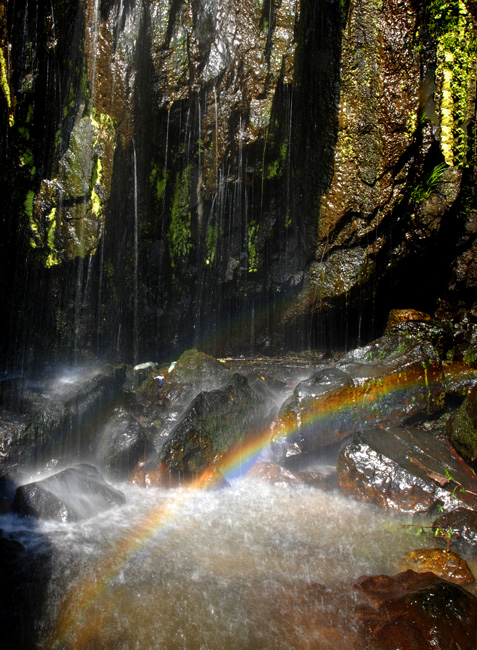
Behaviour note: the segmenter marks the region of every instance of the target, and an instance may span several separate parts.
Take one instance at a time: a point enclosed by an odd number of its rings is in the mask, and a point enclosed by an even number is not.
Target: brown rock
[[[405,561],[409,564],[413,565],[413,569],[418,572],[425,572],[430,571],[438,576],[456,584],[470,584],[474,582],[474,577],[468,566],[466,561],[460,556],[453,552],[438,548],[429,549],[425,548],[408,552],[404,557]]]
[[[422,650],[459,648],[461,650],[474,650],[477,642],[477,598],[466,591],[460,586],[441,580],[432,573],[417,573],[413,571],[407,571],[394,576],[373,576],[360,579],[355,586],[360,602],[356,613],[362,629],[363,637],[362,644],[354,647],[364,650]]]
[[[392,309],[389,314],[387,323],[386,332],[387,334],[398,323],[414,321],[424,321],[428,322],[432,319],[427,313],[419,311],[412,309]]]

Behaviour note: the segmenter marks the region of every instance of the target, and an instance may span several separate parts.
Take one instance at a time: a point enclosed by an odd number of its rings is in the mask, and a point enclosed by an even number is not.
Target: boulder
[[[51,381],[38,401],[31,406],[32,412],[21,432],[15,446],[16,454],[11,460],[19,462],[45,462],[53,458],[58,460],[81,459],[93,440],[98,429],[104,424],[122,396],[126,376],[127,366],[109,366],[74,372],[67,372]]]
[[[225,364],[202,352],[192,348],[183,353],[164,378],[160,396],[175,408],[185,408],[192,399],[200,392],[206,390],[212,390],[220,387],[230,379],[231,374]]]
[[[358,430],[378,425],[382,427],[404,423],[409,419],[434,413],[442,408],[444,401],[442,366],[438,355],[430,344],[400,336],[389,335],[363,348],[359,348],[348,354],[333,368],[319,371],[309,379],[297,386],[292,397],[285,403],[273,425],[272,446],[272,461],[282,464],[293,462],[295,456],[307,453],[314,453],[321,448],[343,440]]]
[[[445,511],[451,511],[463,506],[477,511],[477,479],[467,470],[458,457],[452,454],[448,445],[428,432],[413,428],[390,427],[386,430],[371,429],[355,434],[350,442],[342,447],[338,456],[337,469],[339,486],[345,495],[376,504],[382,508],[409,513],[419,513],[430,512],[439,507]]]
[[[122,479],[127,478],[141,459],[153,451],[154,447],[151,440],[152,436],[145,423],[124,408],[116,408],[112,417],[100,434],[99,448],[95,458],[99,466],[108,474]]]
[[[160,461],[172,472],[187,477],[198,476],[209,466],[218,460],[222,454],[244,440],[248,435],[255,435],[271,423],[270,404],[251,388],[247,378],[235,372],[228,384],[220,389],[201,392],[191,403],[172,431],[170,437],[162,448]]]
[[[462,587],[440,579],[432,573],[419,573],[409,570],[393,577],[381,575],[361,578],[354,586],[358,602],[356,617],[362,632],[362,641],[357,647],[363,650],[377,649],[382,650],[410,649],[415,650],[447,649],[453,647],[462,650],[473,650],[477,643],[477,598]]]
[[[453,545],[467,552],[477,553],[477,512],[464,508],[459,508],[454,511],[442,515],[436,518],[432,525],[434,530],[452,531],[451,541]]]
[[[470,391],[459,409],[449,420],[448,427],[448,434],[451,441],[455,448],[464,456],[473,461],[477,459],[477,386],[474,386]]]
[[[332,588],[317,584],[293,584],[283,588],[277,599],[276,646],[305,650],[315,648],[323,650],[422,650],[458,648],[462,650],[474,650],[477,639],[477,598],[461,586],[442,580],[432,573],[419,573],[409,570],[393,576],[381,575],[360,577],[356,582]]]
[[[80,464],[63,470],[46,478],[23,485],[16,489],[13,505],[14,511],[23,516],[31,516],[44,519],[52,519],[63,522],[80,520],[89,518],[116,505],[121,505],[125,503],[125,497],[123,493],[105,482],[103,478],[96,468],[87,464]]]
[[[438,576],[456,584],[472,584],[474,581],[474,577],[466,561],[459,555],[451,551],[447,551],[440,548],[424,548],[411,551],[405,554],[404,559],[407,564],[412,565],[413,570],[419,572],[431,572]]]

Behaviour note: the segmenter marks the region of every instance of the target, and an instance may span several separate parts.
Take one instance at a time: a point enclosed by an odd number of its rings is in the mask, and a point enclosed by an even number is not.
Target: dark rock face
[[[45,606],[47,585],[51,572],[51,551],[48,541],[32,530],[32,534],[35,540],[35,552],[31,553],[23,544],[12,538],[0,529],[0,622],[2,630],[2,647],[6,650],[34,650],[38,648],[39,624]]]
[[[447,445],[427,432],[409,428],[390,427],[386,430],[379,429],[367,430],[355,435],[350,443],[343,447],[338,458],[337,468],[339,484],[344,494],[373,503],[387,509],[410,513],[419,513],[428,512],[440,506],[446,511],[451,511],[464,506],[477,510],[477,482],[470,472],[466,471],[459,459],[452,456]]]
[[[375,425],[384,427],[394,424],[400,424],[415,416],[438,411],[443,405],[442,367],[437,353],[428,343],[393,335],[385,337],[363,348],[359,348],[348,354],[337,364],[336,368],[320,371],[309,380],[297,386],[292,397],[283,406],[273,427],[273,438],[274,458],[279,462],[310,452],[345,439],[358,430]]]
[[[448,432],[451,442],[459,452],[471,460],[477,459],[477,386],[474,386],[470,391],[459,410],[449,420]]]
[[[452,545],[467,552],[477,553],[477,512],[463,508],[458,509],[440,516],[433,522],[433,528],[445,531],[452,530]]]
[[[428,311],[442,295],[471,304],[476,284],[476,214],[472,189],[474,169],[469,149],[474,90],[473,2],[445,4],[450,20],[444,20],[436,7],[411,0],[321,2],[285,0],[270,4],[246,0],[186,4],[170,0],[87,2],[55,0],[44,6],[29,0],[18,6],[2,3],[0,17],[4,55],[1,114],[2,120],[3,185],[10,190],[2,214],[0,353],[29,366],[45,357],[92,358],[96,355],[135,361],[178,353],[194,344],[217,353],[312,347],[348,346],[382,332],[388,309],[402,303]]]
[[[24,485],[16,489],[13,506],[14,511],[22,515],[62,521],[75,521],[88,518],[111,507],[125,503],[125,498],[122,492],[107,484],[95,467],[85,464],[81,464],[74,467],[70,467],[42,480]]]

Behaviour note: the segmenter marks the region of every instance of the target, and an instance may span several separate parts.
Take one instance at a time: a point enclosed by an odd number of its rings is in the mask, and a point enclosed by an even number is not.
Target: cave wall
[[[474,2],[435,0],[424,5],[412,0],[221,0],[53,0],[46,8],[36,0],[0,2],[2,187],[1,288],[3,297],[2,354],[10,366],[49,360],[173,358],[182,349],[196,345],[217,355],[350,345],[379,334],[389,308],[404,306],[433,311],[438,298],[471,304],[476,281],[474,180],[475,60]]]

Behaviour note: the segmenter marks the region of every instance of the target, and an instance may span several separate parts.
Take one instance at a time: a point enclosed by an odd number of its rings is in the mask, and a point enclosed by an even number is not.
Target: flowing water
[[[422,545],[422,541],[401,525],[402,521],[336,494],[305,487],[286,489],[240,478],[230,488],[215,491],[146,489],[120,485],[127,498],[126,504],[79,523],[32,522],[12,515],[0,516],[0,528],[26,545],[31,554],[46,552],[51,563],[51,576],[46,590],[40,647],[80,649],[218,649],[296,648],[300,630],[284,632],[284,624],[291,616],[290,595],[315,582],[331,587],[354,580],[363,574],[396,573],[402,553]],[[324,640],[313,647],[328,648]]]

